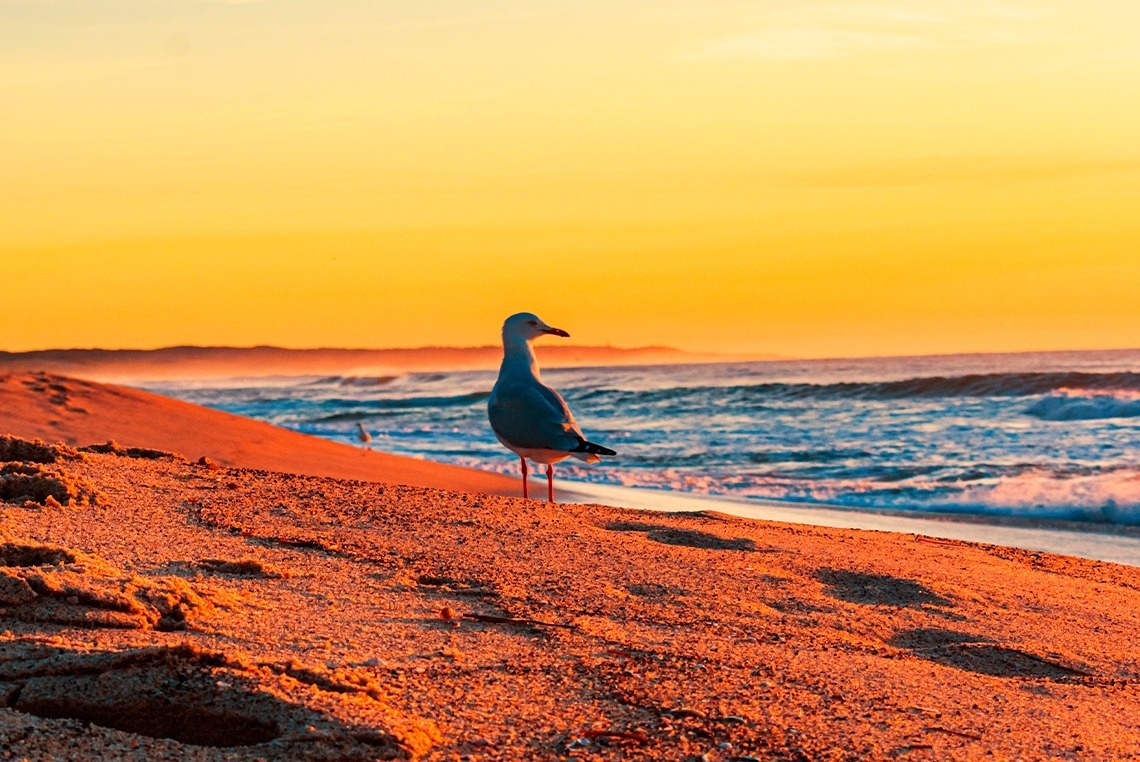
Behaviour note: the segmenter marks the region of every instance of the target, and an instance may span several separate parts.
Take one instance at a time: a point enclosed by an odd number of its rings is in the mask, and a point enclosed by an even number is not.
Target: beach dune
[[[0,373],[0,433],[78,446],[113,440],[124,446],[151,448],[181,454],[194,460],[205,456],[219,465],[346,479],[387,482],[511,496],[521,491],[516,481],[505,476],[357,448],[306,435],[220,411],[212,410],[135,389],[44,373]]]

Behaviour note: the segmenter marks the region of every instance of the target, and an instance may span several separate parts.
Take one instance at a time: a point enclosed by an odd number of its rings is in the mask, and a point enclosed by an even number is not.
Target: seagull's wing
[[[526,381],[496,385],[489,400],[488,409],[489,419],[493,430],[504,442],[519,448],[532,449],[547,449],[568,452],[577,447],[582,440],[582,434],[565,401],[556,391],[532,379]]]

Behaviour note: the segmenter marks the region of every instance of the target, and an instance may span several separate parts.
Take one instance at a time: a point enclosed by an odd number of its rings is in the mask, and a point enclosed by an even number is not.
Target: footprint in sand
[[[647,539],[664,544],[712,550],[735,550],[755,553],[758,549],[754,540],[746,538],[725,538],[708,532],[640,522],[626,522],[616,521],[608,524],[604,527],[610,531],[629,532],[645,532]]]
[[[816,579],[827,586],[826,594],[835,599],[865,605],[882,605],[900,607],[920,607],[953,608],[956,604],[948,598],[938,594],[917,581],[893,576],[838,569],[824,568],[816,572]]]
[[[305,759],[320,762],[417,758],[441,739],[433,722],[398,716],[386,704],[378,687],[340,681],[314,671],[251,663],[188,646],[152,647],[113,652],[85,652],[28,641],[13,641],[0,652],[0,695],[8,708],[44,719],[79,721],[54,724],[47,729],[53,737],[74,751],[89,743],[95,749],[105,748],[101,729],[110,729],[165,742],[225,749],[225,760]],[[366,726],[338,718],[338,713],[346,717],[368,717]],[[20,740],[10,742],[19,757]]]
[[[208,616],[214,609],[208,598],[185,580],[175,577],[146,578],[125,574],[99,558],[68,548],[9,540],[0,543],[0,617],[29,622],[42,622],[89,628],[146,629],[166,631],[187,629],[193,619]]]
[[[1056,660],[1039,656],[1024,650],[999,645],[992,639],[985,636],[936,628],[916,628],[898,632],[888,641],[889,645],[910,650],[916,657],[966,671],[997,677],[1030,679],[1069,680],[1075,677],[1092,677],[1093,673],[1087,669],[1066,665]]]

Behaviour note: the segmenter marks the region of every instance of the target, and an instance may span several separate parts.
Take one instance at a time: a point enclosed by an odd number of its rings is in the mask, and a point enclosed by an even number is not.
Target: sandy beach
[[[1140,569],[1068,556],[910,535],[749,520],[716,512],[654,513],[605,506],[521,501],[514,479],[358,450],[136,391],[40,374],[10,374],[0,380],[0,456],[3,477],[0,678],[0,745],[16,759],[638,759],[653,760],[1122,759],[1140,756],[1140,720],[1125,708],[1140,699]]]

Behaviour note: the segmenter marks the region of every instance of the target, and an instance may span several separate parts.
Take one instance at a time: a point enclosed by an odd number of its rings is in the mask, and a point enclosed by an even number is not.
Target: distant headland
[[[381,373],[394,371],[491,369],[498,366],[502,351],[498,345],[471,347],[436,347],[369,349],[323,348],[294,349],[271,346],[238,347],[210,346],[179,346],[156,349],[56,349],[21,352],[0,352],[0,371],[46,371],[91,378],[147,378]],[[603,346],[545,345],[536,348],[544,367],[611,365],[678,364],[749,360],[779,359],[774,355],[734,355],[690,352],[673,348],[656,346],[625,348]]]

